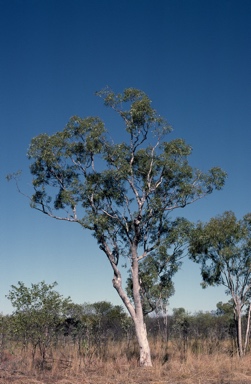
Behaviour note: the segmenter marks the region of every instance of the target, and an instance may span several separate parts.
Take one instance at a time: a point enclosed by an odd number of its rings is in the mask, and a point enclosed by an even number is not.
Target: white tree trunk
[[[140,307],[137,303],[137,310],[134,308],[122,287],[121,280],[121,276],[114,276],[113,283],[114,288],[116,289],[119,295],[124,303],[132,318],[135,326],[136,335],[139,347],[140,356],[139,361],[140,366],[143,367],[152,366],[151,356],[149,342],[148,342],[146,326],[144,322],[143,312],[140,297],[136,299],[140,302]]]
[[[136,334],[139,346],[140,352],[140,358],[139,362],[140,366],[144,367],[148,366],[152,366],[150,348],[148,340],[147,335],[146,327],[144,322],[136,320],[135,325]]]
[[[136,334],[139,345],[140,351],[140,366],[152,366],[149,342],[148,342],[146,326],[144,320],[142,304],[140,292],[139,274],[139,270],[136,246],[132,246],[131,251],[132,249],[132,260],[131,269],[133,285],[133,296],[135,308],[135,318],[133,318],[135,326]]]
[[[235,308],[235,317],[237,336],[237,346],[239,358],[243,356],[243,352],[242,335],[242,321],[241,310],[241,306],[238,302]]]
[[[239,356],[241,357],[243,356],[243,352],[242,335],[242,321],[241,314],[242,313],[238,314],[238,332],[237,330],[238,336],[238,346]]]
[[[139,362],[142,367],[152,366],[149,342],[148,342],[146,326],[144,320],[143,311],[140,293],[139,272],[138,266],[137,247],[135,244],[131,247],[132,256],[131,269],[133,285],[133,295],[134,307],[122,286],[122,277],[117,265],[114,261],[113,255],[108,245],[104,240],[102,243],[102,249],[106,254],[109,260],[111,265],[114,272],[113,283],[114,288],[116,289],[120,297],[124,303],[133,320],[135,327],[136,335],[139,346],[140,354]]]
[[[244,356],[246,353],[249,342],[250,327],[250,323],[251,307],[251,303],[249,304],[248,315],[247,322],[246,333],[245,337],[244,352]]]

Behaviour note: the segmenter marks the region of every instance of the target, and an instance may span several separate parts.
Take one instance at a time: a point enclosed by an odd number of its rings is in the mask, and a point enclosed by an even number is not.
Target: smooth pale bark
[[[244,305],[241,299],[233,295],[232,296],[235,304],[234,313],[235,322],[237,335],[237,346],[238,356],[241,357],[245,356],[248,347],[249,341],[250,330],[251,310],[251,303],[249,303],[247,321],[245,332],[245,340],[243,337],[244,332],[243,328],[242,319],[242,310]]]
[[[235,319],[237,335],[237,346],[239,358],[243,356],[243,352],[242,333],[242,315],[241,317],[242,307],[239,298],[238,298],[236,299],[235,300]]]
[[[147,332],[145,324],[141,319],[137,319],[134,321],[136,333],[140,351],[140,358],[139,363],[140,361],[140,366],[144,367],[148,366],[152,366],[150,348],[147,336]]]
[[[249,341],[250,328],[250,324],[251,308],[251,303],[249,304],[248,315],[247,322],[246,333],[245,337],[244,352],[244,356],[246,353]]]
[[[136,245],[134,244],[131,249],[132,255],[132,264],[131,269],[133,285],[133,296],[135,308],[135,316],[134,321],[137,339],[139,344],[140,352],[140,366],[152,366],[150,350],[149,342],[148,342],[146,326],[144,320],[142,304],[140,293],[139,272],[138,268],[139,268],[138,264],[137,249]]]
[[[144,367],[148,366],[152,366],[151,356],[149,342],[148,342],[146,326],[144,320],[143,311],[141,301],[136,304],[134,308],[122,287],[122,281],[120,276],[114,276],[113,281],[113,285],[116,290],[124,303],[132,318],[134,323],[136,334],[137,339],[139,347],[139,353],[140,355],[139,360],[140,366]],[[136,301],[140,301],[140,294],[138,289],[138,293],[136,295]]]
[[[251,303],[249,304],[247,322],[245,333],[245,340],[243,340],[242,327],[242,306],[243,306],[240,301],[241,300],[236,299],[234,300],[236,305],[234,313],[235,313],[235,319],[237,335],[237,345],[238,353],[239,357],[243,357],[246,353],[249,341],[250,327],[251,307]],[[244,345],[243,347],[243,343],[244,341]]]
[[[101,238],[101,249],[105,252],[112,267],[114,274],[113,281],[113,285],[126,307],[131,316],[134,323],[136,334],[137,339],[139,347],[139,363],[141,367],[151,367],[152,365],[150,349],[149,342],[148,342],[146,326],[144,320],[143,311],[140,293],[140,289],[138,264],[137,247],[134,243],[131,248],[132,258],[131,266],[131,270],[133,283],[133,296],[134,306],[131,302],[127,295],[122,286],[122,277],[117,265],[116,261],[109,247],[104,238]]]
[[[238,353],[241,358],[243,356],[243,352],[242,337],[242,324],[241,313],[240,311],[237,315],[237,337],[238,349]]]

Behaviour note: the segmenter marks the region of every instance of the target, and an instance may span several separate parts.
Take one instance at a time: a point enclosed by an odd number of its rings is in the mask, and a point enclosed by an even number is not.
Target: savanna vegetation
[[[233,307],[233,302],[224,303],[219,302],[214,312],[187,313],[184,308],[175,308],[172,314],[154,313],[145,317],[152,353],[154,368],[139,371],[138,345],[133,322],[121,306],[113,305],[107,301],[93,303],[75,304],[69,298],[65,299],[55,289],[57,283],[49,284],[42,282],[28,288],[20,281],[16,286],[12,286],[8,297],[15,309],[11,315],[0,317],[0,383],[12,382],[17,383],[155,383],[248,383],[251,377],[249,343],[246,356],[239,358]],[[242,318],[243,324],[247,324],[248,314]]]
[[[211,219],[208,223],[193,224],[183,217],[178,217],[176,212],[223,187],[227,174],[217,166],[205,173],[192,167],[188,162],[192,149],[183,139],[167,140],[172,127],[152,108],[150,98],[143,92],[129,87],[120,95],[106,89],[96,94],[103,99],[105,106],[115,111],[123,123],[122,138],[119,142],[112,138],[101,119],[95,117],[81,118],[74,115],[63,130],[52,135],[42,134],[32,139],[28,153],[34,191],[29,197],[31,207],[52,218],[78,224],[91,232],[109,263],[113,273],[112,283],[124,306],[115,306],[108,302],[78,305],[73,303],[70,298],[64,298],[55,290],[56,284],[37,283],[28,288],[21,282],[11,288],[7,296],[14,309],[13,315],[1,316],[0,337],[1,382],[91,383],[222,383],[251,383],[250,352],[251,279],[251,217],[249,213],[240,220],[230,211]],[[174,294],[173,277],[178,270],[185,255],[201,266],[202,286],[223,285],[230,301],[218,303],[214,312],[189,314],[182,308],[175,308],[171,314],[167,312],[169,297]],[[148,370],[136,370],[140,365]]]

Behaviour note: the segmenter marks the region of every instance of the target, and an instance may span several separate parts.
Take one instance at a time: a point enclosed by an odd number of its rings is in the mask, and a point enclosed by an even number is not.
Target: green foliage
[[[183,339],[186,338],[189,330],[190,325],[191,317],[185,310],[183,307],[179,307],[181,308],[173,308],[173,314],[172,319],[173,323],[172,328],[172,336],[183,338]]]
[[[226,289],[226,294],[231,295],[234,312],[237,333],[236,334],[239,356],[244,356],[248,345],[249,335],[251,302],[250,304],[251,292],[251,237],[250,214],[245,215],[242,220],[238,220],[233,212],[229,211],[220,216],[213,218],[206,224],[199,223],[191,233],[190,250],[189,248],[190,256],[193,260],[201,265],[201,272],[203,281],[202,286],[205,287],[209,285],[223,285]],[[245,343],[243,348],[242,313],[246,306],[248,317],[246,328]]]
[[[179,218],[169,223],[168,232],[165,239],[147,258],[140,261],[139,266],[139,277],[141,286],[141,290],[140,292],[143,305],[143,311],[145,315],[153,311],[160,312],[163,307],[167,305],[169,297],[174,294],[174,286],[172,280],[173,275],[177,272],[181,264],[183,254],[183,250],[187,243],[191,227],[191,223],[184,219]],[[133,287],[131,273],[127,281],[127,292],[129,297],[133,298]]]
[[[131,266],[135,264],[135,256],[140,264],[141,291],[142,297],[153,297],[152,304],[147,300],[148,309],[156,307],[156,302],[160,297],[164,299],[173,292],[171,277],[178,269],[181,248],[179,244],[179,251],[170,252],[171,247],[175,248],[178,241],[170,215],[174,209],[185,207],[215,190],[223,187],[226,175],[220,168],[212,168],[207,174],[192,168],[188,162],[188,157],[191,153],[191,147],[182,139],[165,141],[166,136],[171,130],[171,126],[151,107],[151,101],[145,93],[133,88],[128,88],[121,94],[116,94],[108,89],[97,93],[104,101],[104,105],[113,109],[122,119],[128,139],[117,144],[113,141],[99,118],[95,117],[81,118],[74,115],[63,130],[52,135],[42,134],[32,139],[28,154],[32,162],[30,169],[33,176],[34,193],[31,199],[31,206],[56,219],[79,223],[83,227],[91,230],[101,248],[105,252],[114,271],[113,285],[123,297],[120,272],[118,268],[121,256],[127,257]]]
[[[50,345],[54,335],[55,328],[60,320],[60,319],[67,311],[70,303],[70,299],[63,299],[61,295],[53,289],[57,285],[56,281],[52,284],[47,284],[43,281],[37,284],[31,284],[30,288],[26,287],[23,282],[18,282],[17,286],[12,285],[8,295],[7,296],[15,310],[12,319],[14,327],[12,328],[18,339],[22,341],[25,347],[26,346],[31,343],[34,355],[38,346],[41,356],[45,359],[45,354],[47,349]]]
[[[233,307],[234,305],[233,300],[231,300],[226,303],[220,302],[219,301],[216,305],[217,309],[216,312],[217,316],[227,316],[232,319],[233,317]]]
[[[74,342],[78,344],[79,353],[87,358],[91,358],[94,354],[100,357],[106,355],[108,342],[121,340],[125,334],[129,332],[131,324],[131,320],[124,311],[123,307],[117,305],[113,306],[110,302],[104,301],[91,304],[89,302],[82,305],[71,304],[69,308],[68,317],[63,319],[58,329],[60,334],[63,334],[67,338],[71,337]]]
[[[191,233],[190,249],[189,247],[190,256],[194,261],[201,264],[201,271],[204,284],[203,287],[210,285],[225,285],[227,294],[240,296],[240,298],[248,298],[250,295],[251,273],[251,250],[250,246],[251,242],[251,232],[248,219],[248,215],[241,220],[237,220],[233,212],[229,211],[212,219],[206,224],[199,223]]]

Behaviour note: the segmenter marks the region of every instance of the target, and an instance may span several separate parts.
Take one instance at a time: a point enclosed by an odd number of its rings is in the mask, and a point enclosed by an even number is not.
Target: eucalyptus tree
[[[247,214],[239,221],[233,212],[229,211],[212,219],[207,224],[199,223],[191,232],[191,237],[189,249],[190,256],[193,260],[201,265],[202,283],[202,287],[222,285],[226,288],[226,294],[231,296],[232,305],[236,326],[238,352],[239,356],[244,356],[248,345],[250,324],[251,304],[251,214]],[[247,313],[247,323],[245,335],[243,335],[242,322],[243,311],[246,309]]]
[[[81,118],[74,115],[63,130],[52,135],[42,134],[32,139],[28,153],[29,158],[33,161],[30,169],[33,176],[34,193],[31,199],[31,206],[54,219],[77,223],[92,232],[100,248],[106,256],[113,271],[113,285],[133,319],[140,350],[140,366],[152,366],[142,306],[140,271],[147,259],[151,258],[157,262],[160,254],[168,261],[170,257],[167,251],[170,246],[169,231],[173,230],[171,214],[175,209],[182,208],[209,194],[215,189],[220,189],[224,186],[225,174],[218,166],[205,173],[191,167],[188,163],[187,157],[191,154],[191,148],[182,138],[165,142],[165,137],[171,130],[170,125],[152,108],[150,99],[143,91],[128,87],[122,94],[116,94],[107,89],[97,93],[104,101],[105,106],[109,107],[121,117],[125,129],[119,132],[124,139],[120,142],[113,141],[100,118],[94,117]],[[120,259],[125,256],[130,266],[132,287],[132,301],[128,295],[122,283],[122,273]]]

